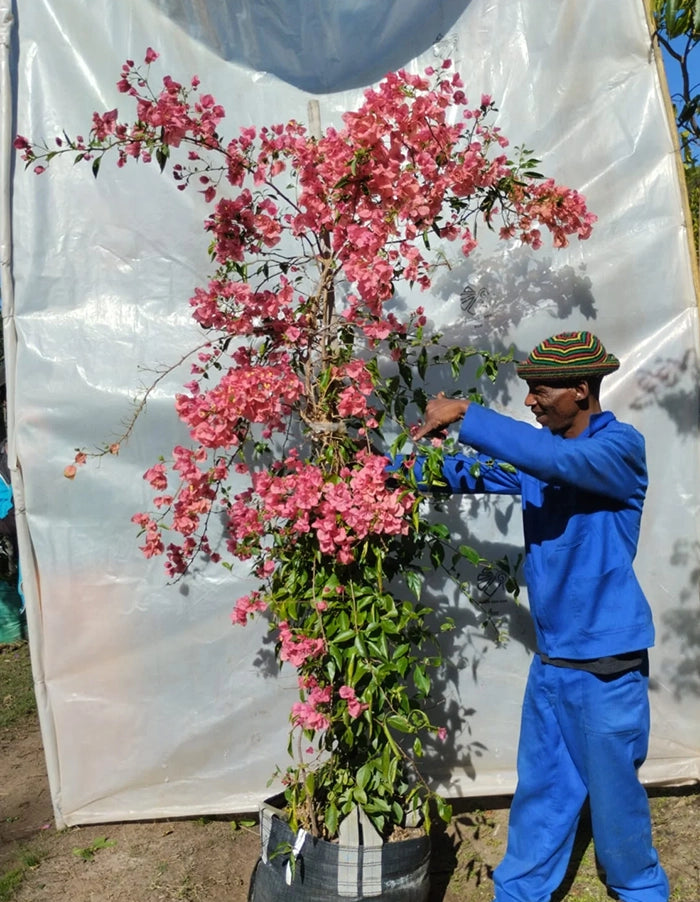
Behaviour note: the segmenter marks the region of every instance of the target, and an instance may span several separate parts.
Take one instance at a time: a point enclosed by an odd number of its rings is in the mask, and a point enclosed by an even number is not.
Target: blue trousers
[[[582,805],[589,798],[595,852],[606,876],[606,884],[625,902],[668,902],[669,884],[652,844],[650,814],[646,793],[636,774],[647,754],[649,729],[648,678],[638,670],[607,678],[587,672],[545,664],[535,655],[531,666],[523,704],[518,760],[518,783],[510,811],[507,849],[503,860],[494,872],[495,902],[547,902],[562,882],[570,858]]]

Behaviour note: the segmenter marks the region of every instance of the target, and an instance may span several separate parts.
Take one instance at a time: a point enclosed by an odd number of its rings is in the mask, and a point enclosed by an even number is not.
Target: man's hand
[[[413,437],[416,442],[428,434],[445,428],[452,423],[462,419],[470,403],[467,399],[449,399],[445,397],[444,393],[440,392],[437,397],[429,401],[426,407],[424,423],[416,432]]]

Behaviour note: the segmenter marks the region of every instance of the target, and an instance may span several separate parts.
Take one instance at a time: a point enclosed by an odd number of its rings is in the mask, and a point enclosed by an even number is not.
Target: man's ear
[[[574,393],[575,400],[578,402],[586,402],[591,395],[589,383],[585,380],[583,380],[572,386]]]

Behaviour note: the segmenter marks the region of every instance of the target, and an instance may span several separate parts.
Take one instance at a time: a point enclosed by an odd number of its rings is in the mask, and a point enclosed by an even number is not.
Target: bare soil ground
[[[70,828],[59,832],[55,828],[38,723],[24,685],[30,680],[26,645],[0,646],[0,714],[9,715],[0,720],[0,902],[179,902],[245,902],[260,845],[256,826],[244,827],[242,817],[122,823]],[[431,902],[490,902],[492,895],[491,873],[504,852],[509,799],[457,800],[451,825],[433,835]],[[656,845],[672,884],[671,902],[700,902],[700,855],[698,851],[700,816],[700,789],[695,786],[662,791],[650,790]],[[610,898],[597,873],[587,818],[583,818],[569,872],[553,901],[603,902]]]

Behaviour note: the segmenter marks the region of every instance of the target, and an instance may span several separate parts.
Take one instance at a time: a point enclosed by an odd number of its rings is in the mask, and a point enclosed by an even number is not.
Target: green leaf
[[[387,718],[387,724],[392,728],[404,733],[413,733],[414,729],[407,717],[400,715],[392,715]]]
[[[364,642],[363,637],[356,633],[354,642],[354,646],[358,653],[363,657],[367,657],[367,653],[366,646]]]
[[[305,782],[305,788],[306,792],[309,797],[313,797],[315,789],[315,773],[311,770],[307,775]]]
[[[413,570],[407,570],[405,573],[405,578],[407,586],[416,598],[419,598],[422,590],[423,580],[423,575]]]
[[[245,828],[249,829],[257,826],[257,822],[252,819],[243,819],[239,820],[234,820],[230,821],[230,827],[231,831],[236,832],[241,828]]]
[[[429,526],[429,532],[433,535],[438,537],[443,540],[449,539],[450,535],[450,529],[446,524],[442,523],[434,523]]]
[[[338,643],[342,643],[347,642],[354,639],[355,635],[355,629],[347,629],[335,635],[331,635],[332,641]]]
[[[422,412],[424,412],[428,401],[428,397],[424,389],[418,388],[413,391],[412,396],[412,401],[418,408]]]
[[[363,790],[358,787],[354,790],[353,795],[354,800],[360,805],[363,806],[367,804],[368,798],[367,793]]]
[[[111,847],[115,845],[115,841],[107,839],[106,837],[98,837],[88,846],[84,848],[75,848],[72,850],[74,855],[81,858],[86,861],[91,861],[95,856],[96,852],[102,849]]]
[[[413,676],[416,687],[423,695],[428,695],[431,687],[431,682],[429,678],[422,667],[416,666],[413,672]]]
[[[405,643],[400,645],[395,648],[394,653],[393,659],[395,663],[406,657],[410,650],[410,646]]]
[[[472,563],[472,564],[477,565],[483,560],[481,555],[472,547],[465,545],[460,545],[458,550],[460,554]]]
[[[420,376],[423,380],[425,377],[428,363],[428,359],[427,352],[425,347],[423,347],[418,357],[417,362],[417,368]]]
[[[326,809],[324,815],[325,826],[331,836],[337,834],[339,818],[338,810],[335,803],[331,802]]]
[[[364,790],[367,786],[371,777],[372,769],[370,765],[366,763],[359,768],[356,775],[356,781],[359,788]]]
[[[444,546],[439,542],[437,542],[432,544],[430,551],[430,558],[433,565],[436,569],[443,563],[445,552]]]
[[[452,816],[452,807],[446,800],[439,796],[436,796],[436,804],[438,815],[445,823],[449,823]]]
[[[412,388],[413,373],[411,369],[405,362],[406,361],[400,360],[398,366],[400,375],[403,381],[408,388]]]
[[[430,800],[426,799],[424,803],[422,808],[423,820],[423,824],[425,831],[429,834],[431,829],[432,823],[430,812]]]
[[[169,157],[169,148],[166,144],[156,149],[156,159],[159,167],[162,173]]]

